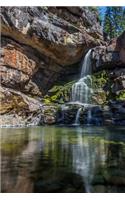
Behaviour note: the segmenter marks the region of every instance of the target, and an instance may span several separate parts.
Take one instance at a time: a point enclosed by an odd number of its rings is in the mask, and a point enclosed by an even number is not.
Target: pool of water
[[[4,128],[0,129],[1,135],[1,165],[2,163],[1,172],[1,192],[25,192],[46,193],[53,192],[55,193],[60,192],[74,193],[82,192],[80,193],[91,192],[125,192],[125,127],[56,127],[52,126],[48,127],[19,128]]]

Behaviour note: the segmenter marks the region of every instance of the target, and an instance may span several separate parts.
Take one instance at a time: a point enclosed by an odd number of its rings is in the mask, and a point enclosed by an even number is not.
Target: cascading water
[[[79,125],[79,121],[80,113],[82,108],[79,108],[77,114],[76,113],[75,125]]]
[[[91,76],[91,48],[87,53],[82,64],[82,68],[80,76],[80,79],[74,84],[73,84],[72,88],[72,92],[71,101],[74,102],[78,102],[86,104],[90,103],[90,99],[92,92],[92,80],[90,74]]]
[[[80,79],[74,84],[73,84],[72,88],[72,92],[71,101],[75,103],[75,102],[84,104],[88,104],[87,105],[91,103],[91,97],[93,92],[92,87],[92,81],[91,76],[90,76],[92,71],[91,64],[91,50],[92,52],[91,48],[87,53],[82,64],[82,68],[80,76]],[[78,109],[76,116],[76,118],[75,123],[77,120],[77,124],[79,124],[78,120],[79,118],[80,110]],[[90,118],[91,114],[91,113],[89,113],[88,115]],[[90,123],[90,119],[88,119],[89,121]]]

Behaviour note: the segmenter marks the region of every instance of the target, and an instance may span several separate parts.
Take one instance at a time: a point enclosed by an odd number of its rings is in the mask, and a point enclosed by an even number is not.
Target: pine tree
[[[110,37],[110,39],[118,36],[122,33],[125,27],[125,9],[122,8],[124,7],[106,7],[106,10],[104,20],[103,29],[106,34]]]
[[[115,37],[114,36],[114,32],[115,32],[113,24],[112,15],[112,7],[107,7],[106,10],[104,20],[104,32],[111,38]]]

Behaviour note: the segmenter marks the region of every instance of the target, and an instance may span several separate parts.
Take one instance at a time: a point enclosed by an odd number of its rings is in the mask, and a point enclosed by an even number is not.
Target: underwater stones
[[[69,193],[82,192],[80,191],[85,192],[85,188],[84,183],[82,179],[78,174],[67,172],[64,170],[59,170],[62,172],[60,173],[59,174],[57,170],[56,177],[51,177],[51,180],[48,176],[43,182],[43,179],[36,180],[35,182],[35,186],[34,188],[35,192],[52,192],[62,192]]]

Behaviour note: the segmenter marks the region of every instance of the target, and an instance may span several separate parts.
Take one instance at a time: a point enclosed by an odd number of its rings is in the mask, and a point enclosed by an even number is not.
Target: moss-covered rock
[[[70,101],[71,90],[72,86],[73,85],[75,81],[70,81],[72,82],[65,83],[64,85],[60,84],[61,85],[56,85],[49,90],[47,95],[45,96],[44,97],[44,103],[57,103],[62,104]]]
[[[123,90],[119,92],[117,96],[116,94],[116,99],[119,100],[125,100],[125,90]]]
[[[102,105],[107,103],[108,92],[107,92],[105,88],[106,88],[109,78],[108,76],[108,72],[104,70],[96,73],[95,73],[91,76],[92,78],[93,94],[92,97],[92,103]]]

